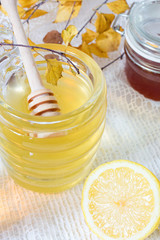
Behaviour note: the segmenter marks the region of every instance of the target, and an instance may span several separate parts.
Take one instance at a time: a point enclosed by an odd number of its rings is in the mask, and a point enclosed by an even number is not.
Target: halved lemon
[[[160,184],[158,180],[148,169],[141,165],[127,160],[117,160],[102,165],[95,169],[88,177],[84,185],[82,196],[82,209],[86,222],[89,227],[100,239],[107,240],[140,240],[144,239],[152,233],[158,226],[160,222]]]

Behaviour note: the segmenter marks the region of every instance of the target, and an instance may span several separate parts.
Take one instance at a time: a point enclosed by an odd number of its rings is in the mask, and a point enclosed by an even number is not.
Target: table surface
[[[130,87],[126,80],[124,69],[124,63],[125,59],[118,61],[103,71],[106,78],[108,92],[107,93],[108,105],[106,119],[106,126],[98,152],[92,169],[103,163],[117,159],[128,159],[142,164],[148,168],[160,179],[160,173],[159,169],[160,159],[160,102],[155,102],[145,98]],[[83,182],[71,189],[61,193],[48,195],[36,193],[26,190],[15,184],[11,178],[7,174],[1,162],[0,163],[0,239],[5,240],[95,240],[99,239],[90,231],[85,223],[81,209],[81,197]],[[51,21],[55,15],[57,9],[50,3],[45,6],[46,10],[50,10],[51,13],[36,20],[32,20],[30,28],[30,38],[37,43],[42,42],[42,39],[47,32],[53,29],[59,29],[60,31],[64,28],[65,24],[52,24]],[[83,5],[79,15],[76,19],[72,20],[71,23],[76,25],[79,30],[82,25],[92,15],[92,9],[102,2],[101,0],[83,0]],[[121,46],[120,50],[114,53],[110,54],[110,59],[95,59],[101,67],[119,55],[123,46]],[[160,232],[158,228],[147,240],[156,240],[160,239]],[[103,7],[101,11],[106,12],[108,7]],[[133,1],[128,1],[130,5]]]

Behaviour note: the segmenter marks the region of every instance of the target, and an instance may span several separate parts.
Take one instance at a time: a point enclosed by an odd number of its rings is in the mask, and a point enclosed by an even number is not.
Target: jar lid
[[[134,4],[130,11],[125,33],[127,42],[133,50],[145,58],[160,63],[160,0],[145,0]]]

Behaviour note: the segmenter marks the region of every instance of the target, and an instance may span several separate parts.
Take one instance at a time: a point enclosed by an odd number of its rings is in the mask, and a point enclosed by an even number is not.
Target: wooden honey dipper
[[[44,87],[34,59],[30,49],[28,48],[23,47],[19,47],[20,52],[21,56],[25,69],[29,84],[31,89],[31,93],[28,97],[29,109],[32,113],[33,115],[46,116],[55,116],[60,114],[59,112],[60,110],[55,97],[52,91]],[[4,7],[7,12],[11,22],[13,26],[13,30],[15,35],[16,40],[18,44],[29,45],[28,41],[23,28],[17,9],[17,0],[2,0],[1,2],[3,7]]]

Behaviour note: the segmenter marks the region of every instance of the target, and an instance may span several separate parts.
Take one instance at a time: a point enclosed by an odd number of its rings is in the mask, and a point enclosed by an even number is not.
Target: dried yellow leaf
[[[76,72],[72,69],[71,65],[69,65],[69,69],[72,75],[75,76],[76,76]]]
[[[89,55],[91,57],[92,57],[91,52],[89,48],[89,45],[85,42],[83,42],[82,45],[79,46],[78,49]]]
[[[93,43],[89,45],[90,52],[95,55],[101,58],[108,58],[108,56],[106,52],[102,52],[97,46],[95,43]]]
[[[97,36],[98,38],[98,33],[91,30],[87,28],[85,33],[83,34],[82,35],[82,41],[86,41],[84,42],[89,43],[92,42]]]
[[[36,18],[44,15],[48,13],[49,12],[47,12],[43,10],[37,9],[34,13],[32,12],[35,10],[33,9],[30,10],[25,12],[25,14],[20,18],[26,20],[32,13],[34,14],[31,16],[30,20],[31,19]]]
[[[8,14],[6,10],[4,9],[2,5],[0,5],[0,11],[7,16],[8,16]]]
[[[29,38],[28,37],[28,41],[29,45],[33,45],[32,46],[36,44]]]
[[[111,24],[114,19],[114,15],[113,14],[109,14],[99,13],[97,11],[97,18],[95,22],[96,31],[101,34],[102,33],[107,30],[109,29]]]
[[[110,14],[102,13],[106,20],[107,22],[108,20],[110,24],[111,24],[115,17],[115,15],[114,14]]]
[[[113,30],[111,27],[109,30],[104,32],[105,33],[100,34],[96,40],[97,47],[102,51],[105,52],[109,52],[117,50],[120,44],[121,40],[121,35]]]
[[[63,67],[62,68],[62,63],[58,61],[56,60],[58,59],[48,59],[46,60],[47,62],[46,79],[48,83],[50,83],[54,85],[57,85],[58,80],[59,80],[62,75]]]
[[[95,22],[96,31],[99,33],[101,33],[105,31],[106,30],[107,30],[106,20],[104,16],[102,16],[104,15],[97,12],[97,18]]]
[[[93,57],[92,54],[93,54],[99,57],[104,58],[108,58],[108,56],[106,52],[101,51],[95,43],[93,43],[89,45],[84,41],[82,44],[83,45],[81,45],[77,48],[82,51],[91,57]]]
[[[108,8],[113,12],[117,14],[123,13],[124,12],[129,9],[129,7],[126,1],[127,0],[116,0],[116,1],[108,3],[107,4]]]
[[[111,24],[113,21],[115,17],[115,15],[113,14],[108,14],[102,13],[106,20],[107,29],[105,30],[108,30],[110,28]],[[109,26],[109,27],[108,28],[108,26]]]
[[[33,57],[35,58],[40,55],[36,52],[36,53],[33,54]]]
[[[26,11],[21,7],[22,6],[17,5],[17,9],[20,17],[21,19],[23,17]]]
[[[28,8],[37,3],[39,1],[37,0],[18,0],[18,1],[23,8]]]
[[[77,28],[73,25],[68,26],[65,30],[63,30],[61,35],[64,42],[67,47],[68,45],[77,34],[78,32]]]
[[[4,39],[4,42],[8,44],[12,44],[13,42],[13,41],[8,39]]]
[[[82,1],[81,0],[79,1],[63,1],[61,0],[59,5],[57,14],[56,18],[54,22],[57,23],[55,22],[60,22],[67,21],[70,17],[71,15],[71,17],[71,19],[77,16],[80,10],[82,3]],[[72,12],[73,11],[72,17],[71,14]]]

